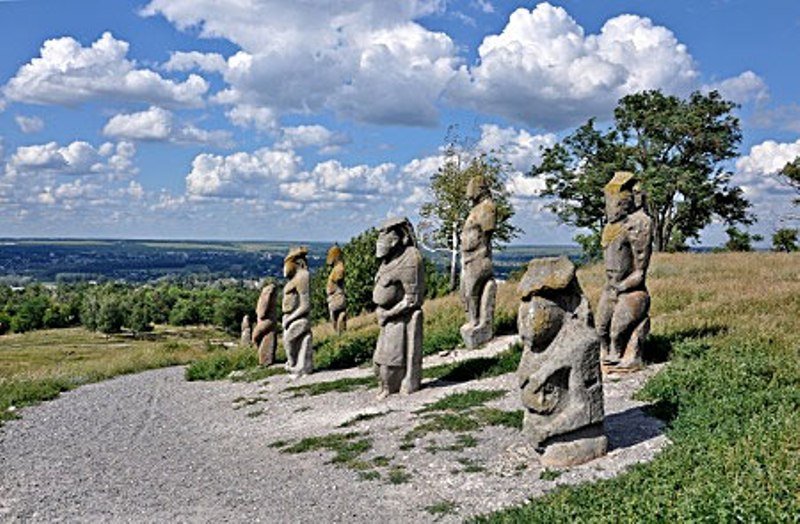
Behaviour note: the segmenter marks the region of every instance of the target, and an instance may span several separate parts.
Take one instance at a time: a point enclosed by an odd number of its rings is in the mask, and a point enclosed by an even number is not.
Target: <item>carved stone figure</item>
[[[650,298],[645,281],[652,248],[652,221],[645,211],[645,197],[632,173],[618,172],[605,188],[607,224],[603,230],[601,243],[603,247],[607,280],[602,292],[598,309],[597,329],[602,341],[601,359],[609,372],[626,372],[642,368],[642,349],[650,328],[649,310]]]
[[[339,334],[346,330],[347,315],[346,306],[346,299],[344,286],[345,274],[345,268],[343,254],[338,245],[334,245],[328,250],[326,264],[332,268],[327,281],[326,292],[327,300],[331,321],[335,330]]]
[[[461,328],[461,334],[466,347],[472,349],[484,344],[492,339],[495,301],[497,287],[494,277],[492,261],[492,235],[496,226],[496,207],[491,197],[491,193],[484,177],[476,176],[470,180],[467,190],[467,196],[473,203],[473,207],[464,225],[461,237],[461,279],[460,292],[467,315],[467,321]]]
[[[606,454],[607,438],[604,434],[604,412],[602,378],[599,359],[600,341],[594,328],[589,304],[580,287],[575,274],[575,266],[565,257],[534,259],[530,264],[518,287],[522,300],[518,314],[518,328],[525,348],[517,371],[522,402],[525,409],[523,433],[540,454],[542,464],[555,467],[580,464]]]
[[[263,366],[268,366],[274,363],[277,346],[277,313],[276,309],[277,301],[277,288],[275,284],[270,282],[263,287],[258,300],[256,308],[257,319],[255,327],[252,334],[252,340],[258,349],[259,364]]]
[[[289,279],[285,285],[283,291],[282,312],[283,341],[287,358],[286,369],[295,377],[311,373],[313,366],[313,353],[310,314],[310,304],[309,273],[307,265],[307,247],[293,248],[285,258],[284,267],[284,276]]]
[[[242,321],[241,325],[240,346],[249,346],[251,343],[252,335],[252,331],[250,319],[249,315],[244,315]]]
[[[406,217],[387,220],[381,227],[376,245],[376,257],[381,261],[375,281],[373,295],[380,332],[374,356],[375,369],[380,385],[378,397],[382,398],[399,391],[407,394],[420,390],[422,374],[423,304],[425,293],[425,276],[423,260],[417,245],[413,227]]]

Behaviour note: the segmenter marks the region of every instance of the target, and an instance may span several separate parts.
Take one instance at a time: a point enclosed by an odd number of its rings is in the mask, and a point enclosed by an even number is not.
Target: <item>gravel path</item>
[[[366,389],[308,397],[285,392],[289,377],[277,376],[258,383],[185,382],[182,368],[168,368],[119,378],[79,388],[55,400],[23,410],[23,419],[7,423],[0,431],[0,521],[227,522],[428,522],[436,518],[426,509],[438,504],[449,511],[435,517],[446,522],[520,503],[558,486],[613,476],[631,464],[651,459],[667,443],[660,421],[647,417],[630,397],[655,369],[606,382],[607,431],[612,449],[606,457],[562,472],[555,480],[540,480],[541,469],[534,452],[522,443],[516,430],[492,426],[473,432],[477,446],[450,452],[431,448],[455,444],[456,436],[447,432],[427,435],[409,449],[401,449],[402,436],[422,420],[415,410],[450,393],[472,389],[506,389],[510,393],[486,405],[512,411],[520,408],[512,374],[467,383],[429,387],[414,395],[379,401]],[[386,457],[390,464],[375,468],[379,478],[365,481],[357,470],[328,463],[333,453],[324,450],[297,454],[284,454],[270,443],[357,430],[373,441],[363,460]],[[503,339],[481,353],[457,354],[425,360],[427,365],[500,352],[511,340]],[[365,374],[364,369],[315,374],[297,381],[294,385]],[[340,430],[339,425],[367,412],[383,414]],[[400,468],[409,475],[406,483],[388,483],[389,471]]]

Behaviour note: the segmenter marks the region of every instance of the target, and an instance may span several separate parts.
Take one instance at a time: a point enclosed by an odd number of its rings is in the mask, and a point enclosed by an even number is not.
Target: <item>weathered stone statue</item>
[[[309,272],[307,266],[307,247],[293,248],[285,258],[284,269],[284,276],[289,279],[285,285],[283,291],[282,312],[283,341],[287,359],[286,368],[293,376],[299,376],[311,373],[313,366],[313,356],[312,337],[310,317],[310,303]]]
[[[252,335],[252,331],[250,319],[249,315],[244,315],[242,321],[241,325],[240,346],[249,346],[251,343]]]
[[[339,334],[346,330],[347,315],[346,306],[346,299],[344,286],[345,274],[345,268],[343,254],[341,249],[338,245],[334,245],[328,250],[326,262],[331,268],[326,287],[327,300],[331,321],[335,330]]]
[[[525,409],[523,433],[541,454],[540,461],[547,466],[567,466],[583,463],[605,454],[608,445],[603,426],[604,416],[602,378],[600,366],[600,340],[594,328],[589,304],[580,287],[575,274],[575,267],[566,257],[536,259],[531,262],[518,287],[522,301],[518,314],[518,328],[524,344],[524,349],[517,372],[523,405]]]
[[[467,190],[467,196],[473,203],[473,207],[464,225],[461,237],[461,282],[460,291],[467,315],[467,320],[460,330],[465,346],[470,349],[480,346],[491,340],[493,336],[493,321],[497,286],[494,277],[492,261],[492,237],[496,224],[496,207],[491,197],[491,193],[484,177],[476,176],[470,180]]]
[[[607,224],[602,232],[602,242],[607,280],[599,301],[597,329],[602,341],[601,359],[609,372],[624,372],[642,368],[642,349],[650,328],[649,312],[650,298],[645,282],[652,249],[652,221],[645,211],[644,195],[641,191],[633,174],[626,172],[618,172],[605,188]]]
[[[399,391],[407,394],[419,390],[421,385],[423,324],[422,306],[425,293],[425,276],[423,260],[417,245],[413,227],[407,218],[394,218],[381,225],[376,247],[376,256],[381,261],[375,281],[373,295],[380,332],[374,356],[374,363],[380,386],[378,397],[382,398]]]
[[[259,364],[263,366],[268,366],[274,364],[277,347],[277,313],[276,309],[277,301],[277,288],[275,284],[270,282],[263,287],[258,300],[256,308],[257,319],[255,327],[252,334],[252,340],[258,349]]]

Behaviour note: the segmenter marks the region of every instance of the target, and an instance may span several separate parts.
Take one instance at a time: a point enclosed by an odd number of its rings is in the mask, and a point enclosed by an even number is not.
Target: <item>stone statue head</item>
[[[471,201],[475,203],[479,202],[487,196],[489,195],[489,185],[487,179],[481,175],[474,175],[469,181],[467,186],[466,195]]]
[[[287,278],[292,278],[299,268],[307,268],[307,260],[308,248],[304,247],[298,247],[291,249],[285,258],[284,263],[284,276]]]
[[[633,191],[634,199],[634,209],[637,210],[642,209],[646,209],[647,201],[647,194],[640,181],[634,185]]]
[[[416,246],[416,239],[413,227],[408,218],[402,217],[397,217],[385,221],[381,226],[379,230],[379,235],[376,244],[376,257],[380,259],[391,258],[409,246]]]
[[[337,245],[339,244],[335,244],[328,250],[326,260],[326,264],[330,266],[335,265],[338,261],[343,260],[343,254],[342,249]]]
[[[535,352],[540,352],[546,349],[561,329],[565,316],[577,309],[581,299],[574,264],[567,257],[540,258],[532,260],[518,286],[518,290],[522,303],[519,311],[518,322],[520,335],[526,348]]]
[[[634,211],[636,203],[634,188],[638,182],[634,174],[629,172],[616,172],[611,181],[606,185],[604,189],[606,213],[606,217],[609,223],[617,222],[629,214]]]

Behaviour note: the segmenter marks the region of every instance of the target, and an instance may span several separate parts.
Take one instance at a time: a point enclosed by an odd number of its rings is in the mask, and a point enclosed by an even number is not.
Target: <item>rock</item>
[[[241,325],[240,346],[249,346],[252,342],[252,330],[249,315],[244,315]]]
[[[603,433],[604,410],[602,378],[599,359],[600,341],[594,327],[588,301],[583,294],[575,274],[575,266],[565,257],[532,260],[518,287],[522,300],[518,314],[518,328],[524,347],[517,374],[522,403],[525,408],[523,433],[531,445],[541,453],[541,460],[544,465],[555,467],[580,464],[606,454],[607,439]]]
[[[331,267],[331,271],[328,278],[326,289],[327,300],[331,321],[335,330],[339,334],[346,330],[347,313],[346,306],[346,298],[344,286],[345,278],[345,268],[342,250],[337,245],[333,245],[328,251],[326,261],[327,265]]]
[[[609,372],[627,372],[642,368],[642,349],[650,328],[649,312],[650,298],[645,282],[652,249],[652,221],[646,212],[645,197],[633,173],[617,172],[605,188],[607,224],[603,230],[601,242],[603,248],[607,280],[602,292],[598,308],[597,329],[601,339],[601,356],[604,367]]]
[[[380,332],[373,360],[380,385],[378,396],[382,398],[396,392],[412,393],[420,389],[422,374],[423,303],[425,294],[425,277],[423,260],[417,245],[413,227],[407,218],[388,219],[381,227],[376,245],[376,255],[381,261],[375,281],[373,292],[373,301],[377,305],[376,314],[380,328]]]
[[[497,285],[494,278],[492,260],[492,235],[496,226],[496,207],[492,199],[489,187],[484,177],[476,176],[470,180],[467,190],[467,197],[473,202],[473,207],[464,225],[461,236],[461,279],[460,294],[466,310],[467,320],[460,330],[465,346],[469,349],[477,348],[493,339],[493,324]]]
[[[287,358],[286,367],[290,374],[296,377],[311,373],[313,366],[313,352],[310,313],[311,306],[310,295],[310,280],[307,262],[307,248],[299,247],[291,250],[285,258],[284,267],[284,276],[289,279],[283,290],[282,312],[283,340]]]

